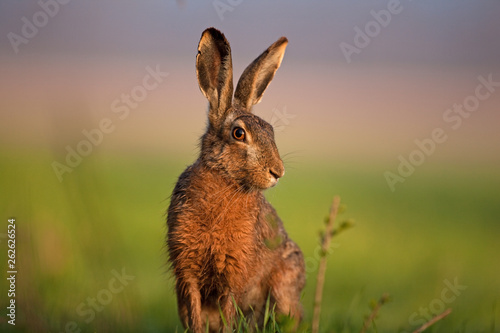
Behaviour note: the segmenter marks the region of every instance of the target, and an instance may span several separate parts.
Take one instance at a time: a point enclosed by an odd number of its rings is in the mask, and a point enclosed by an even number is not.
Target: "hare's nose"
[[[277,180],[282,177],[284,176],[285,172],[283,165],[281,164],[280,166],[274,167],[269,168],[269,173]]]
[[[269,171],[272,176],[277,180],[281,177],[275,172],[271,169]]]

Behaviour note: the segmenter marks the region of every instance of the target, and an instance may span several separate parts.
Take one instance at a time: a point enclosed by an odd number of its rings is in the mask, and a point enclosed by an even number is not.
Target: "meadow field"
[[[318,232],[323,226],[333,195],[340,195],[348,210],[337,219],[353,218],[356,226],[334,238],[326,276],[320,332],[358,332],[370,310],[369,304],[385,293],[390,293],[391,301],[383,306],[375,323],[378,332],[411,332],[433,315],[452,307],[453,313],[427,331],[432,332],[499,332],[500,318],[498,305],[500,285],[498,259],[500,175],[495,167],[446,165],[419,170],[392,194],[383,177],[384,170],[374,165],[342,165],[329,160],[303,161],[296,157],[287,163],[287,174],[277,187],[267,191],[267,197],[279,212],[291,237],[299,244],[305,254],[308,280],[303,297],[306,332],[310,326],[316,274],[319,261]],[[169,202],[168,198],[178,175],[193,157],[186,155],[105,155],[97,153],[89,157],[60,183],[50,166],[54,158],[49,152],[4,149],[1,154],[0,173],[3,219],[15,217],[17,250],[17,332],[168,332],[183,331],[177,316],[172,280],[167,268],[164,243],[166,229],[164,214]],[[1,251],[7,253],[6,230],[1,230]],[[3,279],[1,307],[5,309],[9,302],[4,296],[7,284]],[[1,316],[2,332],[8,327],[6,316]],[[7,271],[5,259],[0,264],[2,271]]]

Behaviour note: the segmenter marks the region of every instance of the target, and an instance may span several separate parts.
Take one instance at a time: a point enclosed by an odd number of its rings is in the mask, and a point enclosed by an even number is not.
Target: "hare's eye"
[[[243,141],[245,138],[245,132],[242,128],[238,127],[235,127],[232,132],[232,134],[233,138],[239,141]]]

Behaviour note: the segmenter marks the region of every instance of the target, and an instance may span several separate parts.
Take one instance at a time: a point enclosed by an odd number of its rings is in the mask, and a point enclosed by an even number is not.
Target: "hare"
[[[199,44],[196,64],[197,76],[201,92],[209,101],[207,132],[201,137],[201,151],[198,159],[181,174],[173,191],[167,217],[167,245],[170,265],[174,273],[179,315],[184,326],[195,333],[204,332],[208,326],[210,332],[231,331],[241,311],[253,327],[257,325],[262,326],[267,298],[277,313],[292,317],[297,326],[302,317],[301,292],[305,284],[305,268],[303,255],[299,247],[289,238],[277,213],[263,195],[263,190],[276,185],[285,172],[284,166],[277,149],[272,126],[251,112],[252,106],[260,101],[265,90],[280,65],[288,42],[285,37],[281,37],[247,67],[240,78],[233,96],[232,62],[230,46],[224,35],[213,27],[203,31]]]

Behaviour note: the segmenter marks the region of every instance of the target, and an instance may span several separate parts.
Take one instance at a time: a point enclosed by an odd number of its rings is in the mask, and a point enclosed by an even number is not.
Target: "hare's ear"
[[[224,117],[232,102],[233,86],[231,53],[230,46],[224,35],[215,28],[208,28],[203,32],[199,43],[196,64],[197,75],[200,89],[209,102],[209,121],[211,125],[217,128]]]
[[[282,37],[274,43],[249,65],[245,70],[239,80],[236,88],[234,101],[235,105],[242,107],[249,111],[250,111],[253,105],[259,103],[265,90],[273,78],[282,61],[288,41],[286,37]]]

